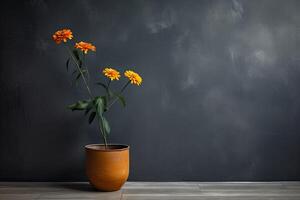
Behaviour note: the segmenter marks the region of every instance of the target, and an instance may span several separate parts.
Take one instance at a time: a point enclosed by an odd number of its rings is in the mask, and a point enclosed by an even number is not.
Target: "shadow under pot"
[[[98,190],[105,191],[116,191],[121,189],[121,188],[127,180],[129,175],[129,145],[114,144],[110,144],[106,147],[102,144],[91,144],[85,146],[86,156],[86,173],[88,177],[90,184]]]

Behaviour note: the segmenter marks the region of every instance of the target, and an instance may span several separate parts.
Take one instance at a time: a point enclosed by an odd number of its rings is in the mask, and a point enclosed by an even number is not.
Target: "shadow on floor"
[[[60,185],[58,186],[66,189],[81,191],[90,192],[100,192],[94,188],[88,183],[61,183],[57,185]]]

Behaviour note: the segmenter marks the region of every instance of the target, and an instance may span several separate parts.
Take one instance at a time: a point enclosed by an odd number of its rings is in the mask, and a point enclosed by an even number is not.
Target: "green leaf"
[[[108,122],[105,117],[102,116],[101,118],[103,126],[104,129],[107,134],[109,134],[111,130]]]
[[[67,108],[73,110],[71,111],[75,110],[75,109],[77,105],[77,103],[69,105],[68,104]]]
[[[96,115],[96,112],[92,112],[89,117],[89,123],[90,125],[93,121]]]
[[[103,130],[103,121],[101,119],[103,118],[98,116],[97,119],[98,117],[98,121],[100,129],[100,130],[102,133],[102,135],[103,133],[105,137],[105,130]]]
[[[94,109],[94,102],[92,101],[90,101],[85,111],[85,115],[87,115],[88,114],[90,110],[92,110],[93,107]]]
[[[70,58],[68,58],[68,60],[66,62],[66,68],[68,72],[69,66]]]
[[[104,103],[104,108],[108,107],[107,106],[107,98],[108,97],[104,96],[99,97],[102,98]]]
[[[103,99],[104,98],[98,97],[97,96],[95,100],[96,110],[99,116],[103,116],[102,115],[104,111],[105,105],[105,103]]]
[[[77,110],[85,110],[87,107],[89,103],[89,101],[79,101],[75,103],[68,106],[68,108],[72,110],[72,111]]]

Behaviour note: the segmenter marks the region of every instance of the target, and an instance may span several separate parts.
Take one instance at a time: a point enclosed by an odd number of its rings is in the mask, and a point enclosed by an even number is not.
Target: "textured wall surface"
[[[173,1],[116,1],[82,0],[64,1],[31,0],[27,1],[9,1],[1,6],[1,29],[0,108],[1,112],[0,135],[0,180],[50,180],[55,181],[74,180],[86,180],[84,170],[84,144],[102,142],[96,124],[89,126],[83,113],[68,111],[65,106],[87,96],[84,88],[71,86],[71,74],[66,72],[65,65],[67,54],[62,46],[57,46],[51,39],[52,33],[58,29],[67,27],[72,29],[76,40],[92,41],[97,47],[97,52],[88,55],[88,65],[92,74],[91,81],[102,79],[100,71],[102,66],[130,66],[143,76],[144,80],[142,87],[131,87],[126,94],[128,104],[125,110],[117,104],[108,115],[112,128],[109,140],[114,143],[125,143],[131,145],[131,169],[130,180],[159,181],[189,181],[300,180],[300,1],[265,1],[257,0],[241,1],[201,0]],[[92,90],[96,93],[103,91],[97,86],[92,84]]]

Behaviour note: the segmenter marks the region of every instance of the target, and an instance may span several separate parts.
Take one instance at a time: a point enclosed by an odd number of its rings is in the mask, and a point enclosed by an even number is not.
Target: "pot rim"
[[[115,151],[122,151],[126,150],[130,148],[130,146],[125,144],[107,144],[107,146],[114,146],[117,148],[107,149],[102,148],[104,149],[94,148],[97,147],[102,146],[102,147],[106,145],[104,144],[87,144],[89,145],[85,145],[85,149],[87,150],[96,151],[114,152]]]

